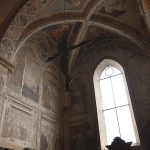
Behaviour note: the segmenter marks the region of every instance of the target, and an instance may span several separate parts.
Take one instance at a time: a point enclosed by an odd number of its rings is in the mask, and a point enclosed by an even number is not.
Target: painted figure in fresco
[[[108,0],[105,5],[105,6],[99,11],[104,14],[113,16],[114,17],[118,17],[126,13],[127,5],[129,4],[129,0]]]
[[[35,101],[36,102],[38,102],[39,96],[39,88],[40,76],[39,67],[38,65],[32,58],[28,57],[26,61],[26,66],[25,70],[24,83],[22,93],[24,96],[29,98]]]
[[[110,146],[105,146],[109,149],[107,150],[133,150],[131,146],[132,142],[129,142],[127,143],[119,137],[116,137],[113,142],[112,142]]]

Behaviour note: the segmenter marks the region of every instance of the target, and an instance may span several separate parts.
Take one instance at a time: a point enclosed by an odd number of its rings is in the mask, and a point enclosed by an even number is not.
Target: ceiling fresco
[[[76,23],[65,24],[61,24],[48,27],[37,33],[45,32],[43,33],[45,33],[52,39],[54,40],[57,45],[59,45],[61,41],[65,39],[66,41],[67,39],[68,45],[68,46],[72,44],[73,44],[74,40],[75,40],[78,33],[80,29],[81,24],[80,22],[76,22]]]
[[[35,15],[33,16],[38,17],[44,15],[49,15],[53,13],[64,11],[64,9],[67,10],[80,10],[86,2],[85,0],[30,0],[26,5],[26,7],[24,7],[28,15]]]
[[[143,31],[142,27],[137,14],[136,9],[134,5],[132,0],[106,0],[101,8],[97,10],[97,13],[103,15],[114,18],[115,19],[119,20],[119,21],[124,23],[136,29],[142,33]]]
[[[52,3],[47,5],[47,6],[40,9],[38,14],[39,16],[42,15],[51,13],[56,12],[64,11],[64,9],[67,10],[80,10],[84,5],[86,1],[84,0],[65,0],[65,2],[64,4],[64,0],[56,0]]]
[[[131,71],[135,70],[133,75],[138,79],[137,74],[141,68],[134,64],[149,61],[141,57],[149,58],[149,52],[148,37],[146,37],[141,21],[142,16],[136,12],[134,0],[29,0],[12,20],[0,44],[0,54],[1,60],[9,66],[2,66],[1,70],[6,67],[8,68],[8,76],[9,80],[6,86],[5,85],[7,74],[6,68],[6,76],[2,77],[4,90],[8,90],[4,94],[4,99],[6,96],[6,104],[4,101],[4,111],[1,116],[5,116],[5,106],[14,105],[21,110],[30,115],[26,117],[23,112],[20,117],[15,120],[19,122],[24,116],[26,122],[27,118],[31,118],[28,122],[30,121],[23,130],[27,129],[27,136],[22,139],[28,139],[28,132],[30,135],[30,127],[34,128],[35,121],[37,125],[37,138],[29,141],[38,146],[34,149],[40,149],[39,146],[44,149],[62,149],[61,144],[67,139],[63,136],[57,139],[59,136],[59,124],[61,129],[64,128],[64,119],[71,124],[65,124],[65,131],[68,127],[70,132],[66,132],[65,136],[71,135],[69,140],[71,144],[71,149],[79,149],[88,142],[86,149],[96,149],[97,135],[97,128],[95,128],[97,123],[95,105],[92,101],[95,97],[93,90],[93,73],[97,64],[104,58],[111,58],[127,66],[127,71]],[[19,112],[12,109],[14,116],[9,113],[10,117],[3,119],[4,125],[9,126],[11,118],[13,119]],[[13,138],[12,133],[7,133],[7,127],[5,133]],[[14,72],[9,71],[12,65],[14,68]],[[64,114],[63,118],[61,117],[62,111]],[[16,138],[21,139],[18,134]],[[64,134],[63,129],[60,134]],[[79,44],[79,47],[73,48]],[[83,43],[83,41],[91,41]],[[71,109],[71,113],[67,114]]]
[[[100,10],[100,13],[107,15],[109,15],[114,17],[118,17],[124,15],[127,11],[129,4],[130,6],[131,1],[129,0],[117,0],[113,1],[109,0],[110,1],[106,1],[103,6]]]
[[[62,49],[61,50],[60,46],[65,39],[67,41],[67,45],[68,47],[73,45],[74,42],[79,31],[81,24],[79,23],[75,23],[73,24],[61,24],[52,26],[45,28],[42,30],[34,34],[26,40],[23,45],[26,45],[27,43],[31,46],[36,47],[37,50],[38,48],[38,55],[40,58],[41,59],[46,62],[48,61],[48,57],[52,57],[54,55],[59,51],[59,53]],[[57,57],[56,60],[58,60]],[[53,61],[55,61],[54,59]]]
[[[99,47],[99,45],[101,45],[103,43],[107,42],[107,43],[113,39],[114,41],[116,40],[123,39],[124,41],[127,40],[123,37],[113,32],[111,32],[107,30],[102,29],[98,27],[93,26],[89,26],[88,30],[85,36],[85,40],[91,41],[92,42],[88,44],[81,47],[78,54],[76,63],[77,63],[78,66],[80,63],[81,60],[79,59],[84,57],[83,56],[90,52],[91,54],[94,51],[96,46]],[[109,44],[108,47],[110,47]],[[79,64],[78,63],[79,61]]]
[[[85,0],[65,0],[65,4],[63,0],[30,0],[29,2],[25,4],[25,5],[19,12],[16,16],[11,23],[2,40],[0,45],[1,55],[6,58],[8,59],[12,56],[9,56],[15,51],[15,47],[20,36],[23,30],[34,20],[42,16],[50,15],[57,12],[64,12],[64,9],[69,10],[80,10],[83,6],[85,2]],[[61,36],[60,32],[64,32],[63,31],[62,29],[59,33]],[[67,28],[67,26],[66,26],[63,28]],[[55,34],[56,36],[56,32],[55,30]],[[57,32],[58,33],[58,29]]]
[[[45,28],[42,30],[36,33],[30,37],[27,41],[28,42],[32,43],[33,41],[37,41],[36,45],[37,43],[37,45],[41,45],[41,46],[43,50],[47,48],[44,48],[47,46],[40,43],[41,39],[45,39],[45,37],[48,41],[48,45],[49,44],[51,48],[56,49],[59,44],[61,41],[62,40],[65,38],[67,39],[69,36],[70,30],[72,29],[73,25],[74,24],[64,24],[66,25],[59,24],[61,25],[56,25]]]
[[[85,18],[85,21],[87,16],[83,15],[87,14],[91,12],[83,12],[83,14],[82,14],[82,10],[84,10],[85,6],[90,7],[90,6],[86,5],[91,1],[89,0],[34,0],[29,0],[19,12],[16,16],[11,23],[4,36],[0,44],[0,55],[6,59],[11,60],[18,46],[20,41],[19,40],[22,34],[25,29],[28,29],[31,24],[35,21],[37,23],[35,23],[33,28],[37,29],[38,33],[39,34],[44,31],[55,43],[57,46],[63,40],[61,39],[66,39],[68,42],[68,46],[72,46],[75,42],[77,39],[80,30],[84,26],[89,23],[88,22],[88,21],[78,23],[80,22],[74,21],[75,22],[69,24],[63,23],[60,25],[55,25],[50,27],[46,27],[41,30],[43,31],[39,31],[40,25],[37,27],[35,26],[39,24],[38,20],[39,18],[39,20],[46,17],[47,16],[52,16],[52,14],[56,14],[61,12],[63,14],[65,9],[67,14],[68,11],[75,12],[80,12]],[[134,29],[140,33],[141,35],[143,32],[143,27],[140,20],[133,3],[132,0],[106,0],[101,2],[100,5],[94,12],[93,10],[93,15],[99,15],[104,17],[108,19],[112,18],[118,23],[129,26],[129,28]],[[89,4],[93,3],[95,4],[102,1],[94,0]],[[49,25],[45,23],[45,26],[49,26]],[[29,37],[31,35],[30,31],[29,33]],[[91,8],[92,10],[92,6],[91,4]],[[85,9],[85,11],[87,10],[89,9]],[[61,13],[59,16],[61,17]],[[65,22],[63,18],[62,19]]]
[[[134,57],[134,55],[140,54],[142,58],[142,55],[144,55],[144,52],[142,51],[127,38],[113,32],[93,26],[90,26],[86,35],[85,36],[87,40],[92,40],[92,44],[88,44],[81,47],[77,54],[76,58],[74,61],[75,65],[74,67],[78,73],[83,72],[83,70],[87,71],[94,67],[95,69],[94,61],[95,61],[96,65],[102,59],[103,59],[106,57],[109,58],[109,55],[106,54],[110,53],[114,56],[112,57],[115,58],[117,54],[118,56],[120,51],[123,51],[124,55],[125,57],[125,55],[130,58]],[[95,60],[101,57],[102,54],[102,58],[97,62]],[[115,51],[118,51],[118,53],[114,54]],[[87,68],[83,67],[87,64]],[[103,55],[104,53],[105,55],[105,57]],[[89,64],[86,62],[90,62]],[[103,52],[103,54],[101,53]],[[146,54],[145,56],[147,56]]]
[[[117,34],[116,33],[105,30],[98,27],[92,26],[91,25],[88,29],[88,30],[85,36],[87,40],[90,40],[92,36],[92,39],[96,39],[100,41],[100,40],[111,39],[116,39],[122,37]]]

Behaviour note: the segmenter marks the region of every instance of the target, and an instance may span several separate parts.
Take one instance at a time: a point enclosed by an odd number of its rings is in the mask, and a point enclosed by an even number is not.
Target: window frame
[[[128,100],[129,107],[131,115],[133,126],[135,134],[136,142],[134,145],[140,145],[140,141],[139,136],[135,119],[134,114],[132,107],[131,99],[130,96],[126,79],[124,70],[122,66],[117,62],[113,60],[109,59],[104,59],[103,61],[99,63],[99,64],[95,70],[93,77],[94,87],[96,103],[97,112],[98,122],[99,131],[100,139],[101,146],[102,150],[104,150],[107,148],[105,147],[107,144],[107,139],[105,123],[104,115],[103,110],[102,99],[100,85],[100,77],[102,73],[106,68],[106,67],[111,66],[117,68],[122,74],[122,75],[124,82],[125,87]]]

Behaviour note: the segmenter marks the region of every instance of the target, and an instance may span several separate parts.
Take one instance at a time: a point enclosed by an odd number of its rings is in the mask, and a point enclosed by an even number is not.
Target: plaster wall
[[[110,40],[103,40],[98,42],[93,46],[85,46],[81,49],[76,62],[76,69],[74,70],[74,74],[72,84],[72,90],[71,88],[72,94],[71,100],[70,119],[70,150],[87,149],[100,149],[100,144],[98,124],[97,117],[96,107],[94,86],[93,81],[93,75],[95,70],[99,63],[105,59],[111,59],[117,61],[123,68],[125,72],[126,77],[134,113],[137,126],[141,141],[141,145],[134,149],[146,149],[147,142],[148,138],[146,134],[150,131],[148,127],[150,120],[150,104],[149,97],[150,97],[149,93],[150,83],[149,85],[150,77],[150,71],[149,67],[150,63],[150,59],[139,48],[128,41],[124,39]]]

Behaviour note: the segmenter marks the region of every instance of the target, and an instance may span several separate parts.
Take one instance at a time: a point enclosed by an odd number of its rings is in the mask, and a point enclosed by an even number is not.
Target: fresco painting
[[[102,8],[101,7],[100,13],[107,15],[113,16],[114,17],[118,17],[124,15],[126,12],[130,2],[130,0],[108,0],[108,2],[107,0]]]
[[[27,97],[31,99],[35,102],[38,102],[39,98],[39,94],[40,80],[40,68],[38,64],[29,56],[26,59],[26,64],[24,76],[24,81],[22,93],[25,97]]]
[[[13,72],[13,73],[10,74],[10,78],[7,84],[7,85],[9,88],[14,90],[15,92],[20,93],[21,93],[22,85],[22,81],[25,64],[24,59],[24,53],[23,55],[22,51],[24,49],[20,50],[16,57],[15,62],[15,68]]]
[[[22,110],[12,106],[11,108],[7,108],[6,114],[5,116],[4,125],[2,133],[3,138],[4,137],[12,137],[12,138],[21,140],[27,142],[27,144],[33,147],[35,146],[36,129],[36,125],[35,116],[24,111],[22,111]]]
[[[22,80],[24,67],[24,63],[22,60],[21,62],[17,64],[15,69],[11,76],[10,80],[8,84],[8,87],[12,89],[16,92],[20,93],[21,92],[22,84]]]
[[[72,26],[73,25],[66,24],[64,25],[56,25],[52,27],[48,28],[47,27],[47,32],[48,32],[51,38],[57,42],[61,41],[62,39],[63,38],[67,35],[70,30]]]
[[[57,141],[58,143],[57,138],[58,134],[59,130],[58,132],[58,128],[56,124],[56,123],[50,121],[46,119],[43,119],[42,122],[41,136],[40,145],[40,150],[59,150],[61,149],[57,149],[56,148],[58,144]]]
[[[41,33],[43,34],[38,34],[38,39],[36,36],[35,41],[36,43],[34,44],[37,44],[38,49],[37,54],[38,52],[38,55],[42,61],[47,62],[49,56],[50,56],[56,53],[56,43],[52,39],[47,37],[47,34]]]

